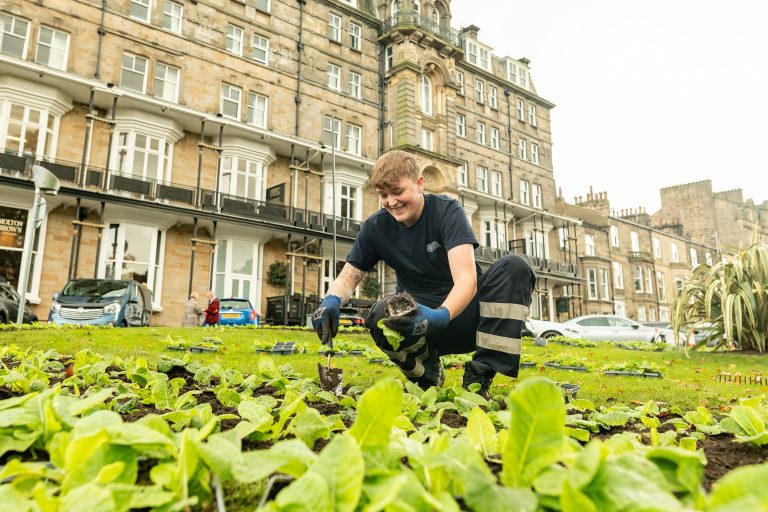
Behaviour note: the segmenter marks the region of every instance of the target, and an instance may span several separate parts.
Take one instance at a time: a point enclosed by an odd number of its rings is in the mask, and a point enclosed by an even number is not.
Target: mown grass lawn
[[[518,381],[536,375],[543,375],[559,382],[580,384],[579,398],[587,398],[599,405],[657,400],[688,411],[701,405],[714,411],[741,398],[768,392],[768,388],[750,384],[716,382],[716,376],[722,372],[747,376],[768,376],[768,356],[727,352],[641,352],[624,350],[608,344],[601,344],[595,348],[581,348],[552,344],[542,348],[526,341],[524,351],[540,364],[537,369],[522,369]],[[320,344],[314,332],[297,330],[220,328],[175,328],[149,327],[125,329],[56,329],[9,331],[0,332],[0,345],[16,344],[21,347],[36,350],[54,349],[63,354],[73,354],[86,348],[102,354],[109,353],[123,357],[144,357],[153,365],[161,354],[178,355],[165,349],[169,336],[194,341],[208,335],[219,336],[224,342],[222,351],[211,354],[192,354],[204,364],[216,363],[248,373],[255,371],[259,355],[253,348],[254,341],[296,341],[307,347],[307,353],[288,356],[272,356],[278,364],[291,364],[298,373],[316,378],[318,361],[324,365],[328,358],[316,354]],[[368,386],[386,376],[403,377],[397,369],[367,362],[362,356],[334,357],[332,364],[343,369],[345,384]],[[657,363],[665,378],[608,377],[601,374],[602,365],[615,362],[647,361]],[[592,368],[590,372],[577,372],[545,368],[541,365],[549,356],[567,353],[579,358],[585,357]],[[492,393],[506,393],[517,381],[503,376],[496,376]],[[336,339],[374,345],[368,334],[339,334]],[[446,386],[460,385],[462,369],[449,369],[447,373]]]

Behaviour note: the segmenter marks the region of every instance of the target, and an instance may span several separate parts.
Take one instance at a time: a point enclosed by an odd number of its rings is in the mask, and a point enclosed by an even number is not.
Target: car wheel
[[[546,331],[540,336],[546,339],[549,339],[556,336],[562,336],[562,334],[556,331]]]

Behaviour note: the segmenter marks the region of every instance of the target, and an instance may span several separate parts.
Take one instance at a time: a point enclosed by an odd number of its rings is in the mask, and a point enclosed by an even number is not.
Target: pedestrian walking
[[[198,293],[193,291],[190,296],[185,306],[184,317],[182,323],[182,327],[195,327],[201,325],[203,313],[203,309],[198,301],[199,295]]]

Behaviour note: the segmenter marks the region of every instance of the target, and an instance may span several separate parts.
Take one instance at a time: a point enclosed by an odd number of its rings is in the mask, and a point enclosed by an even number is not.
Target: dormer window
[[[475,41],[468,39],[466,41],[466,59],[469,63],[487,71],[491,71],[491,53],[490,48],[481,45]]]
[[[517,61],[508,58],[505,61],[507,76],[507,80],[525,89],[529,89],[529,71],[527,65]]]

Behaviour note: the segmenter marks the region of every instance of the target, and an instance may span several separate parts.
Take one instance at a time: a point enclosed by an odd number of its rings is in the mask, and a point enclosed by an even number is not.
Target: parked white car
[[[653,327],[645,326],[629,319],[611,315],[583,315],[561,323],[541,320],[528,320],[537,336],[548,338],[555,336],[562,336],[574,338],[580,338],[592,341],[647,341],[652,342],[661,341],[659,330]]]
[[[564,323],[542,320],[532,319],[528,319],[527,323],[530,325],[530,329],[534,332],[534,337],[542,337],[547,339],[555,336],[576,337],[579,331],[574,327]]]

